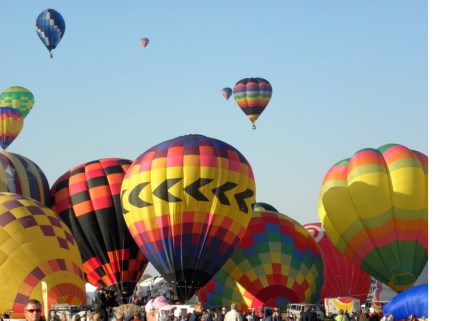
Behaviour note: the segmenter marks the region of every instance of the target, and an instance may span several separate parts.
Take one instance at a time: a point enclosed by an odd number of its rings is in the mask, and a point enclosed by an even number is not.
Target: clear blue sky
[[[196,133],[222,140],[234,146],[248,159],[254,171],[257,190],[257,201],[269,203],[301,223],[318,222],[317,201],[323,177],[331,165],[362,148],[399,143],[428,155],[428,2],[423,0],[379,0],[229,1],[225,2],[211,1],[46,1],[3,0],[1,4],[0,51],[1,70],[0,90],[17,85],[31,89],[37,102],[25,120],[24,130],[7,150],[30,158],[42,168],[51,185],[63,173],[77,164],[105,157],[135,158],[152,146],[177,136]],[[233,87],[236,82],[245,77],[264,77],[274,86],[272,100],[258,121],[256,131],[231,97],[227,102],[221,95],[222,87]],[[51,61],[34,28],[37,15],[46,8],[59,10],[66,22],[66,32]],[[148,37],[151,43],[145,49],[138,44],[141,37]],[[446,16],[435,6],[434,14],[443,20]],[[442,25],[433,20],[434,31],[442,30]],[[439,46],[438,58],[447,57]],[[434,71],[439,73],[443,66],[434,64]],[[435,131],[434,138],[442,137],[441,131]],[[445,86],[438,80],[435,85]],[[434,99],[436,106],[442,101]]]

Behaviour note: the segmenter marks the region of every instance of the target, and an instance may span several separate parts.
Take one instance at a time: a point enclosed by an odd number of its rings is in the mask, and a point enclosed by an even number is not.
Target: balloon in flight
[[[144,37],[145,38],[141,38],[140,41],[141,46],[143,46],[145,48],[149,43],[149,39]]]
[[[232,93],[232,89],[228,87],[226,87],[222,89],[222,94],[225,98],[227,100],[231,97]]]
[[[118,158],[104,158],[79,165],[66,172],[54,183],[51,189],[51,207],[69,227],[78,243],[83,261],[83,268],[88,282],[97,287],[114,287],[116,291],[128,290],[131,294],[144,271],[148,261],[131,236],[126,225],[122,214],[120,200],[120,188],[126,171],[131,164],[130,160]]]
[[[61,219],[51,210],[36,201],[18,194],[6,192],[0,192],[0,290],[1,294],[0,305],[0,311],[13,310],[11,319],[25,319],[23,313],[27,300],[33,298],[42,301],[42,281],[46,282],[49,306],[55,303],[65,303],[77,305],[86,304],[86,298],[85,281],[82,269],[82,262],[78,246],[71,232]]]
[[[50,58],[53,58],[52,50],[55,49],[61,40],[65,32],[65,22],[63,16],[57,11],[53,9],[46,9],[39,14],[36,20],[35,27],[38,35],[40,39],[48,50],[50,54]]]
[[[256,78],[246,78],[242,79],[236,83],[233,89],[233,94],[236,102],[241,109],[253,124],[252,128],[255,129],[257,120],[270,102],[272,94],[272,86],[267,80],[258,77]]]
[[[386,144],[377,149],[367,148],[357,151],[351,158],[342,160],[330,168],[324,177],[319,198],[319,216],[323,227],[333,244],[346,256],[374,278],[381,281],[398,293],[412,286],[428,261],[428,157],[420,152],[412,150],[400,144]]]
[[[35,101],[34,96],[29,90],[23,87],[19,86],[14,86],[5,89],[0,95],[0,106],[7,107],[12,107],[16,109],[21,113],[24,119],[28,115],[31,110],[33,106]]]
[[[0,144],[4,151],[9,145],[17,138],[21,131],[23,127],[23,117],[18,110],[11,107],[0,107]]]
[[[16,193],[35,200],[48,207],[50,204],[49,183],[41,168],[31,160],[19,154],[3,151],[0,154],[0,192],[9,192]]]
[[[232,254],[244,234],[251,217],[252,205],[255,201],[255,183],[252,168],[243,155],[231,145],[219,140],[200,135],[185,135],[161,143],[149,149],[138,157],[129,168],[123,181],[121,195],[124,217],[130,231],[136,242],[156,269],[169,283],[177,293],[179,300],[185,301],[192,297],[198,289],[206,284]]]
[[[320,298],[323,281],[323,259],[318,245],[306,229],[297,222],[284,214],[271,211],[254,211],[251,220],[243,237],[238,247],[222,268],[214,277],[212,283],[199,290],[198,297],[211,305],[228,305],[235,301],[241,303],[241,309],[258,307],[263,303],[269,306],[285,306],[290,302],[317,302]]]

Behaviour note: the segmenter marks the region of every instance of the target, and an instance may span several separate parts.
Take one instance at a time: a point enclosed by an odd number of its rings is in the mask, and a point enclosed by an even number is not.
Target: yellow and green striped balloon
[[[34,95],[27,89],[23,87],[18,86],[14,86],[5,89],[0,95],[0,106],[9,106],[19,110],[24,119],[31,110],[34,104]]]

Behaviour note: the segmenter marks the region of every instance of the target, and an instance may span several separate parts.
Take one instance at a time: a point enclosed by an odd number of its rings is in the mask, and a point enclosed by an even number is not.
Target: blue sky
[[[183,2],[141,1],[128,2],[116,1],[32,1],[3,1],[4,16],[0,33],[4,46],[0,53],[2,64],[1,90],[17,85],[27,88],[35,95],[35,105],[25,120],[24,129],[7,150],[30,158],[40,166],[51,184],[68,169],[85,162],[105,157],[134,159],[149,148],[163,141],[185,134],[200,134],[222,140],[234,146],[248,159],[254,170],[258,201],[268,203],[302,223],[318,222],[317,200],[324,174],[333,164],[366,147],[376,148],[387,143],[399,143],[428,155],[427,124],[427,2],[415,0],[387,1],[280,1],[274,6],[272,2],[230,1],[225,4],[208,1]],[[247,77],[263,77],[272,83],[273,97],[252,131],[250,122],[232,98],[226,102],[220,91]],[[66,23],[65,35],[54,52],[54,59],[50,59],[34,28],[36,17],[45,8],[54,8],[62,14]],[[145,50],[139,43],[140,37],[148,37],[151,41]]]

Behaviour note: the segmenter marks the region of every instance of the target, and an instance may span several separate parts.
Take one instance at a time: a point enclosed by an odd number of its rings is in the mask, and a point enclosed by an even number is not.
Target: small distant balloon
[[[11,107],[0,107],[0,144],[4,151],[16,138],[17,138],[21,131],[23,127],[23,117],[18,110]]]
[[[50,54],[50,58],[53,58],[52,50],[56,48],[63,36],[65,31],[65,21],[60,13],[53,9],[46,9],[40,13],[36,20],[36,24],[35,25],[37,34],[48,50]]]
[[[231,97],[232,93],[232,89],[228,87],[226,87],[222,89],[222,94],[225,98],[227,100]]]
[[[31,91],[26,88],[19,86],[13,86],[5,89],[0,95],[0,106],[6,107],[7,106],[12,107],[20,111],[24,119],[31,110],[34,104],[34,96]]]
[[[149,43],[149,39],[147,38],[141,38],[140,40],[140,44],[145,48],[148,44]]]

